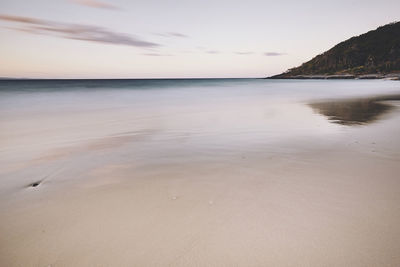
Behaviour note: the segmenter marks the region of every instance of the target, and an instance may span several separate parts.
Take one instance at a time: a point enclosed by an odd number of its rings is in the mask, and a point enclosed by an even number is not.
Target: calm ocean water
[[[35,143],[45,138],[49,141],[75,141],[81,138],[96,138],[106,135],[137,131],[157,131],[156,136],[172,138],[175,134],[179,139],[182,134],[197,136],[196,142],[201,141],[208,143],[207,136],[212,135],[212,143],[235,141],[246,143],[255,141],[266,142],[287,136],[313,135],[317,132],[336,130],[337,126],[328,121],[329,117],[321,116],[321,109],[310,108],[309,103],[327,99],[362,98],[380,95],[391,95],[400,93],[400,84],[396,81],[366,81],[348,80],[344,81],[304,80],[221,79],[157,79],[153,80],[28,80],[0,81],[0,112],[1,142],[2,148],[12,147],[26,139]]]
[[[384,94],[398,93],[400,89],[399,83],[395,81],[369,81],[347,80],[343,81],[333,80],[274,80],[252,79],[141,79],[136,80],[0,80],[0,110],[2,114],[10,112],[57,111],[72,109],[76,111],[109,108],[135,108],[140,107],[151,110],[176,106],[193,106],[206,108],[208,104],[216,103],[220,106],[227,102],[237,104],[237,109],[240,109],[242,104],[261,101],[290,102],[329,98],[366,96]]]
[[[375,96],[396,95],[400,94],[400,83],[396,81],[320,80],[272,80],[250,79],[161,79],[159,80],[38,80],[0,81],[0,150],[3,167],[41,157],[49,151],[91,142],[99,142],[104,139],[107,148],[123,149],[108,152],[108,159],[118,158],[123,153],[132,156],[153,159],[162,155],[178,161],[187,159],[188,155],[201,155],[205,157],[236,154],[238,150],[256,150],[264,146],[273,146],[273,149],[280,149],[279,143],[302,142],[313,139],[325,140],[347,129],[352,125],[362,125],[386,117],[379,113],[387,113],[391,110],[367,99]],[[340,105],[324,104],[325,100],[360,99],[361,102]],[[122,140],[112,139],[105,139],[118,136]],[[321,100],[322,104],[309,105]]]
[[[366,81],[348,80],[344,81],[302,80],[222,79],[162,79],[158,80],[38,80],[0,81],[0,150],[3,167],[39,158],[50,151],[87,143],[92,147],[94,142],[103,142],[108,150],[107,160],[112,160],[124,154],[149,160],[157,159],[161,157],[179,161],[201,155],[205,158],[220,156],[234,155],[238,151],[254,151],[265,145],[279,151],[284,146],[276,146],[281,143],[301,143],[307,140],[326,140],[356,125],[366,125],[382,118],[392,109],[370,99],[379,96],[391,96],[400,94],[400,84],[396,81]],[[340,102],[344,99],[355,99],[356,103]],[[77,155],[92,155],[90,149]],[[339,101],[339,105],[331,104],[332,100]]]

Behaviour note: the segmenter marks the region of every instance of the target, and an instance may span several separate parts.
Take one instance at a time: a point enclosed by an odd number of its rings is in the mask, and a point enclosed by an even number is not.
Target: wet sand
[[[203,105],[181,106],[140,117],[131,108],[73,113],[41,113],[32,117],[2,118],[0,209],[0,262],[2,266],[400,266],[400,105],[397,97],[367,97],[304,101],[250,100],[238,108],[237,100],[213,104],[211,109],[204,109]]]

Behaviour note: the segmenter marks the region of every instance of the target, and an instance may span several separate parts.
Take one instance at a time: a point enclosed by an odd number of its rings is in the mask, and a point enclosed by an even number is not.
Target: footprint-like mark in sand
[[[38,180],[27,185],[29,186],[26,187],[31,188],[35,188],[37,187],[46,181],[55,177],[64,167],[61,167],[57,170],[56,170],[49,174],[41,178],[43,179],[39,180]]]
[[[43,181],[37,181],[35,182],[34,182],[28,185],[28,187],[30,187],[34,188],[39,186],[42,182]]]

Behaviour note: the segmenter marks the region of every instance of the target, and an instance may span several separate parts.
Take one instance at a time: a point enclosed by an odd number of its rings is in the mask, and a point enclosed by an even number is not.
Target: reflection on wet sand
[[[392,110],[394,106],[383,101],[390,101],[400,100],[400,95],[392,95],[388,96],[382,96],[370,98],[343,100],[336,100],[312,103],[308,104],[314,111],[327,117],[332,122],[344,125],[361,125],[371,123],[380,119],[382,115],[387,113]]]

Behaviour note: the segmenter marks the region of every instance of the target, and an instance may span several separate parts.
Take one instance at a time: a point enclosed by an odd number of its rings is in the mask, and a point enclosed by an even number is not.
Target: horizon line
[[[221,79],[261,79],[266,77],[186,77],[167,77],[145,78],[26,78],[4,77],[0,77],[0,81],[24,81],[45,80],[179,80],[210,79],[216,79],[214,80]]]

